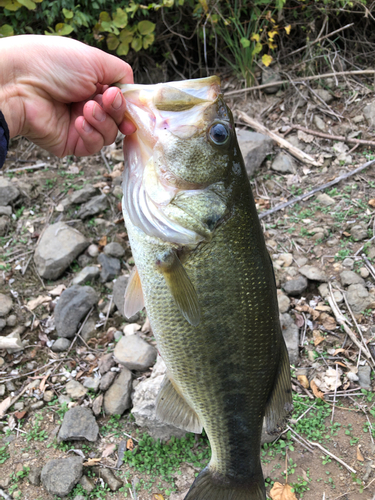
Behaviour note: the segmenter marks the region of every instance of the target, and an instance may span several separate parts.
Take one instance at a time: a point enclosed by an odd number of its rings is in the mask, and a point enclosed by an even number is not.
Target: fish
[[[127,116],[136,126],[136,132],[124,138],[123,214],[135,264],[125,292],[125,315],[129,317],[145,307],[159,351],[168,369],[156,402],[156,415],[163,421],[190,432],[199,433],[204,429],[209,439],[212,455],[209,464],[199,473],[184,500],[266,500],[266,492],[260,457],[262,425],[265,419],[267,432],[274,433],[292,410],[289,358],[280,325],[275,279],[235,131],[233,116],[223,97],[218,76],[151,85],[129,84],[119,85],[126,100]]]

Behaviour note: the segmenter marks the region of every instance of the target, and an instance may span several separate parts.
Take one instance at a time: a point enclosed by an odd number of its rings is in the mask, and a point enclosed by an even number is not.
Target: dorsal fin
[[[124,313],[125,317],[129,318],[144,308],[144,299],[139,274],[135,265],[130,275],[128,283],[125,292]]]

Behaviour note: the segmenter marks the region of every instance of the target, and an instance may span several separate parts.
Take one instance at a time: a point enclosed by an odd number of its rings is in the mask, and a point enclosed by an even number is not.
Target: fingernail
[[[93,116],[96,120],[100,122],[104,121],[106,117],[106,113],[103,111],[99,105],[95,105],[93,109]]]
[[[118,92],[114,100],[113,99],[112,107],[117,110],[118,109],[120,108],[122,103],[122,99],[121,92]]]
[[[92,126],[84,119],[82,125],[82,129],[87,133],[89,133],[93,131],[94,130]]]

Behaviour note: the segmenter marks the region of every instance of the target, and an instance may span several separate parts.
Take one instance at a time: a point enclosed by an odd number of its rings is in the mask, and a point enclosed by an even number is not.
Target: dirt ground
[[[375,402],[373,388],[363,392],[356,382],[347,378],[347,373],[364,363],[364,356],[350,339],[345,341],[346,333],[318,290],[320,282],[311,280],[303,294],[292,298],[288,312],[298,324],[303,342],[299,347],[299,360],[292,370],[295,410],[286,433],[262,450],[262,461],[269,494],[274,482],[286,482],[294,488],[295,498],[307,500],[375,500],[374,451]],[[55,209],[67,195],[87,183],[97,186],[105,193],[112,193],[116,177],[111,173],[122,168],[121,140],[96,156],[81,159],[72,157],[62,160],[50,156],[24,139],[15,139],[12,144],[3,172],[4,176],[15,180],[21,187],[21,198],[13,208],[13,217],[6,234],[0,238],[0,292],[13,295],[18,325],[27,326],[21,338],[29,341],[29,347],[17,356],[0,352],[4,362],[0,368],[0,384],[14,377],[16,394],[29,379],[25,374],[66,356],[52,353],[45,340],[56,338],[53,332],[46,333],[46,323],[54,311],[46,304],[31,312],[23,306],[31,299],[46,294],[60,284],[68,286],[80,267],[75,261],[59,280],[49,282],[40,280],[31,257],[45,225],[59,220],[74,221],[73,226],[99,246],[103,240],[120,242],[127,250],[124,260],[129,267],[133,264],[121,213],[120,200],[111,196],[109,209],[98,217],[115,224],[110,227],[87,220],[83,222],[75,218],[76,208],[63,213]],[[372,141],[371,129],[363,116],[363,107],[374,99],[365,82],[348,79],[326,89],[334,98],[324,106],[310,93],[304,93],[304,102],[300,102],[298,92],[287,90],[268,96],[237,97],[231,101],[235,117],[239,109],[262,122],[266,127],[296,144],[320,164],[316,166],[295,160],[295,173],[279,173],[271,168],[274,156],[280,149],[277,144],[251,180],[255,199],[260,214],[349,172],[375,157],[371,146],[345,142],[349,138],[358,137]],[[336,202],[330,208],[316,202],[318,193],[262,218],[267,246],[275,263],[280,254],[292,253],[294,260],[303,257],[330,277],[330,281],[339,283],[344,260],[350,258],[354,261],[353,271],[358,271],[366,265],[361,255],[371,249],[375,216],[375,167],[370,167],[324,191]],[[55,398],[42,409],[23,414],[11,407],[0,423],[0,491],[6,492],[16,499],[51,500],[51,496],[40,486],[32,486],[28,480],[29,469],[44,465],[49,459],[66,457],[70,448],[77,450],[88,460],[102,457],[100,463],[113,469],[117,462],[116,450],[106,458],[101,455],[106,448],[132,436],[136,443],[141,433],[128,412],[118,421],[104,416],[99,419],[100,438],[96,443],[76,442],[69,445],[57,445],[56,438],[63,410]],[[109,492],[88,465],[85,469],[95,483],[95,490],[86,498],[157,500],[164,498],[180,499],[200,469],[187,453],[183,461],[175,460],[174,480],[167,480],[155,471],[149,474],[125,463],[115,474],[125,482],[118,492]],[[121,315],[111,313],[88,346],[77,344],[60,367],[72,369],[86,358],[88,367],[93,366],[102,353],[111,351],[113,346],[106,336],[109,328],[121,329],[127,323]],[[336,366],[343,370],[335,403],[332,390],[325,404],[311,386],[302,388],[299,369],[306,368],[310,383],[313,376]],[[370,307],[355,316],[369,349],[373,353],[375,308]],[[325,122],[325,135],[344,136],[344,141],[334,141],[294,130],[291,123],[317,131],[315,114]],[[368,236],[356,242],[349,232],[356,222],[367,228]],[[280,262],[276,274],[278,289],[285,282],[287,270]],[[108,303],[111,290],[96,282],[95,286],[104,303]],[[49,389],[59,395],[64,389],[57,378],[49,381]],[[349,145],[342,154],[332,148],[339,142]],[[375,285],[371,272],[366,280],[370,291]],[[341,308],[355,327],[346,306],[342,303]],[[7,327],[0,334],[7,335],[15,328]],[[237,125],[243,127],[245,121],[237,119]],[[227,90],[231,90],[231,82],[227,82]],[[322,338],[315,337],[318,329]]]

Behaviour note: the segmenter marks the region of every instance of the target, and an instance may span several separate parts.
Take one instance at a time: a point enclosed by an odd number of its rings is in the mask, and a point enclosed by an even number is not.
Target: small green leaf
[[[16,11],[20,9],[23,6],[18,1],[14,0],[10,0],[9,3],[8,1],[4,7],[5,8],[8,10],[12,11]]]
[[[106,21],[102,21],[101,24],[101,31],[111,32],[112,30],[112,21],[108,22]]]
[[[109,34],[106,39],[108,49],[111,50],[116,50],[120,43],[119,39],[113,34]]]
[[[0,38],[4,37],[13,36],[14,34],[13,28],[9,25],[7,24],[5,24],[0,27]]]
[[[18,0],[18,4],[19,3],[24,6],[29,10],[34,10],[36,8],[36,4],[31,0]]]
[[[122,55],[126,56],[128,54],[129,50],[129,43],[123,42],[122,42],[117,49],[116,53],[120,56]]]
[[[121,8],[117,8],[116,12],[113,16],[113,21],[114,25],[118,28],[123,28],[127,25],[128,19],[127,13],[122,9]]]
[[[254,54],[257,54],[261,52],[262,48],[263,48],[262,43],[258,42],[257,42],[254,49]]]
[[[150,34],[154,31],[156,25],[153,23],[149,21],[140,21],[138,24],[138,29],[141,35],[145,35]]]
[[[74,28],[71,26],[67,24],[63,23],[59,23],[55,26],[55,30],[57,35],[62,36],[68,35],[72,32]]]
[[[148,49],[150,45],[154,42],[155,37],[154,34],[149,34],[143,37],[143,47],[144,49]]]
[[[73,11],[63,8],[62,10],[64,15],[66,19],[71,19],[75,16],[74,15]]]
[[[243,37],[243,38],[240,39],[240,41],[241,45],[245,48],[249,47],[251,42],[248,39]]]
[[[137,52],[142,49],[142,38],[140,37],[137,37],[133,38],[131,45],[132,48]]]
[[[99,21],[102,22],[111,22],[111,17],[107,12],[103,11],[102,11],[99,16]]]
[[[126,43],[128,44],[132,41],[134,34],[127,28],[120,32],[119,39],[122,43]]]

